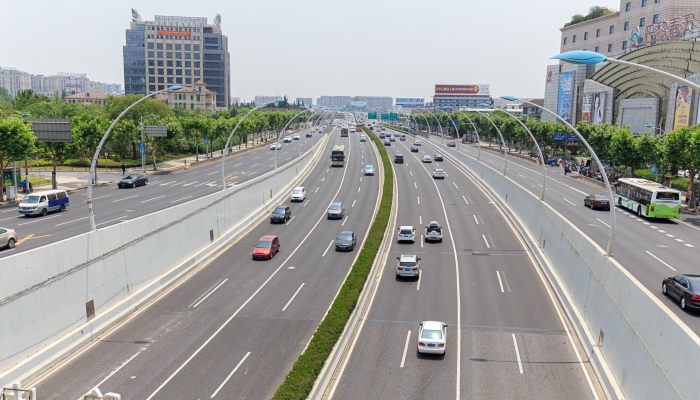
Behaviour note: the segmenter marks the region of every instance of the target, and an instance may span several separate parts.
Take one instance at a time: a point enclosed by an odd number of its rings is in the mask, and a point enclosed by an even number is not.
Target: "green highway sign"
[[[395,121],[398,120],[398,114],[396,113],[390,113],[389,118],[389,120]]]
[[[368,119],[377,119],[377,113],[375,112],[369,112],[368,115]]]
[[[390,116],[390,114],[386,113],[382,113],[381,115],[381,119],[384,120],[388,120]]]

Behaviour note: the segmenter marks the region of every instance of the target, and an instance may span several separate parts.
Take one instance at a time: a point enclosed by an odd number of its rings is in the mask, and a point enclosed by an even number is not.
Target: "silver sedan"
[[[7,248],[11,249],[15,247],[17,241],[16,234],[15,230],[7,228],[0,227],[0,248]]]

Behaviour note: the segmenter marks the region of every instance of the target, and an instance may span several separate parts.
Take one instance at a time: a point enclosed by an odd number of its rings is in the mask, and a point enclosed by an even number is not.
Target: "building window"
[[[577,39],[577,35],[574,34],[572,37],[572,43],[576,43]]]
[[[155,75],[155,68],[149,68],[148,70],[150,75]]]
[[[653,17],[653,24],[658,24],[659,22],[659,14],[654,14]]]
[[[662,0],[654,0],[654,4],[659,4],[661,1]]]
[[[584,41],[587,40],[588,40],[588,32],[584,32]]]
[[[191,66],[191,61],[185,61],[184,65],[186,68],[190,68]]]
[[[175,50],[179,51],[180,49],[181,51],[182,45],[178,43],[176,44],[175,45]]]
[[[613,46],[612,44],[608,44],[607,52],[610,53],[613,51]]]
[[[614,25],[610,25],[609,28],[609,33],[610,35],[614,34],[615,30],[615,26]]]
[[[599,53],[599,46],[595,46],[594,51],[597,53]]]
[[[169,58],[173,58],[173,53],[171,52],[166,52],[166,57]]]
[[[154,49],[154,43],[152,42],[148,42],[147,44],[147,48],[150,49]]]
[[[627,12],[631,11],[631,2],[627,2],[625,5],[625,11]]]
[[[643,18],[640,18],[639,25],[640,27],[644,27],[645,25],[645,17],[641,17]]]
[[[166,46],[166,50],[172,50],[172,45],[171,43],[167,43]]]
[[[193,45],[193,49],[195,52],[199,52],[200,50],[200,45],[196,44]]]
[[[176,69],[176,75],[182,75],[182,69]]]
[[[185,53],[185,59],[189,59],[187,60],[191,59],[191,53]]]
[[[148,66],[155,66],[155,61],[151,59],[152,60],[148,60]]]
[[[157,51],[157,54],[156,54],[158,58],[163,58],[163,52],[161,51]]]
[[[164,73],[164,69],[162,68],[158,68],[158,73],[159,75],[163,75]]]
[[[173,75],[173,69],[169,68],[168,70],[167,68],[167,75]]]
[[[158,78],[158,83],[162,84],[165,83],[165,78],[161,76],[159,77]]]
[[[563,41],[563,45],[567,45],[567,37],[564,37]]]
[[[184,50],[187,51],[191,51],[191,45],[189,44],[184,44]]]
[[[162,50],[163,48],[163,44],[161,43],[157,43],[156,45],[156,49],[158,50]]]
[[[180,52],[175,52],[175,58],[178,59],[182,59],[182,53]]]
[[[597,38],[600,37],[601,29],[599,28],[597,29],[596,30],[596,36]]]
[[[167,82],[168,84],[172,84],[173,82],[173,77],[167,77]]]
[[[156,85],[149,85],[149,91],[154,92],[156,91],[155,86]]]
[[[182,84],[182,78],[178,77],[176,79],[176,83],[178,84]]]
[[[629,29],[629,21],[625,21],[623,25],[623,31],[628,31]]]
[[[627,40],[626,40],[622,42],[622,48],[623,52],[625,50],[627,50]]]
[[[642,7],[646,7],[648,4],[648,0],[642,0]]]
[[[192,78],[187,77],[186,79],[185,77],[185,83],[188,84],[192,84]]]
[[[154,76],[150,76],[149,79],[149,83],[155,83],[156,79]]]
[[[171,60],[167,60],[167,66],[169,67],[173,67],[173,61]]]

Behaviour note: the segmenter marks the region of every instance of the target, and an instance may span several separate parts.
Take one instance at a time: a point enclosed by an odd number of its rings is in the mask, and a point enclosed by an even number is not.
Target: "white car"
[[[282,148],[281,144],[276,142],[277,143],[273,143],[270,147],[270,150],[280,150]]]
[[[397,242],[400,243],[406,242],[415,243],[415,228],[412,226],[400,226],[398,230],[398,237]]]
[[[397,261],[396,274],[396,278],[405,277],[413,277],[418,278],[421,272],[420,263],[421,259],[415,255],[406,255],[402,254],[400,257],[396,257]]]
[[[446,348],[446,330],[448,325],[446,323],[438,321],[424,321],[419,324],[420,328],[418,333],[417,348],[418,353],[439,354],[444,355]]]
[[[433,178],[436,179],[444,179],[446,175],[443,169],[439,168],[433,170]]]
[[[415,146],[421,146],[422,144],[423,143],[419,140],[415,140],[413,144]]]
[[[432,163],[432,158],[431,156],[426,154],[422,158],[422,162],[425,163]]]
[[[283,142],[286,143],[291,143],[292,141],[292,137],[288,136],[286,136],[285,138],[284,136]]]
[[[291,196],[291,202],[302,202],[305,200],[306,196],[306,192],[305,187],[297,187],[293,189]]]
[[[0,249],[5,248],[11,249],[15,247],[17,239],[15,230],[7,228],[0,227]]]
[[[366,136],[365,134],[361,134],[360,137],[360,142],[366,142],[367,140]]]
[[[293,135],[293,140],[300,140],[300,135],[298,134]]]

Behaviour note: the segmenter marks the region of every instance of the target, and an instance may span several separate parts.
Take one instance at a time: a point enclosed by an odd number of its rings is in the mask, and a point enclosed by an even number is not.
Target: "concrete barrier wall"
[[[700,366],[700,340],[690,329],[613,258],[604,256],[604,250],[562,215],[512,180],[503,176],[501,170],[496,170],[452,149],[441,147],[442,151],[459,162],[489,189],[515,218],[546,260],[548,276],[553,277],[560,296],[570,300],[574,315],[580,315],[585,332],[578,332],[591,340],[582,340],[607,393],[612,397],[624,397],[632,399],[693,399],[699,396],[694,376]],[[614,381],[606,383],[605,371],[614,377]]]
[[[328,136],[324,136],[314,147],[296,160],[278,169],[223,192],[217,192],[180,205],[4,258],[0,268],[0,383],[3,387],[36,371],[94,335],[158,292],[186,272],[210,257],[257,220],[288,195],[292,187],[313,169],[322,156]],[[95,317],[87,319],[86,304],[89,300],[94,302]]]

